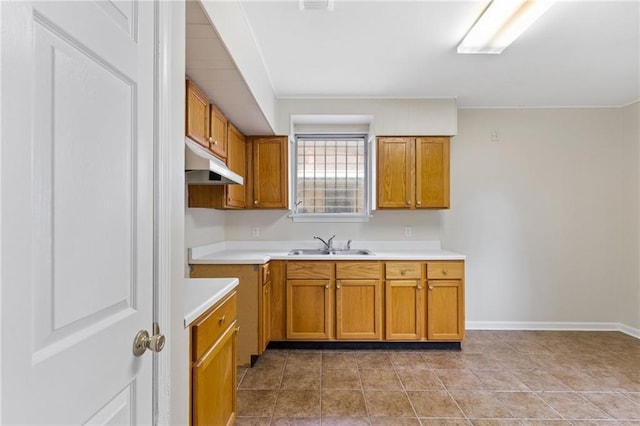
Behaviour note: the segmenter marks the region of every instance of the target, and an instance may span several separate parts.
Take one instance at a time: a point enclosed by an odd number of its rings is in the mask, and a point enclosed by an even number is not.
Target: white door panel
[[[132,352],[133,338],[139,329],[150,329],[152,318],[153,224],[153,67],[154,3],[144,2],[86,2],[0,3],[2,24],[1,61],[2,197],[1,201],[2,263],[2,377],[1,424],[151,424],[151,354],[136,358]]]

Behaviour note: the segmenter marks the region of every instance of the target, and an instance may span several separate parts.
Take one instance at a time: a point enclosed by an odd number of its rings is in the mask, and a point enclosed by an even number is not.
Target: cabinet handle
[[[259,201],[258,200],[254,200],[254,205],[258,205],[259,203]]]
[[[421,201],[416,201],[416,205],[419,206],[421,206]]]
[[[411,200],[407,200],[406,203],[407,205],[411,205]]]
[[[208,137],[208,141],[211,143],[213,143],[213,138],[212,137]]]
[[[227,315],[223,315],[220,319],[219,317],[219,324],[221,325],[225,322],[226,316]]]
[[[330,288],[329,284],[327,284],[323,287],[325,287],[325,289],[329,289]]]
[[[447,275],[448,274],[448,270],[447,269],[443,269],[442,271],[443,275]]]
[[[336,285],[336,288],[339,289],[341,288],[341,285],[339,281]]]
[[[431,285],[429,285],[428,288],[429,290],[433,290],[434,287]]]
[[[215,139],[213,142],[214,145],[217,145],[218,143],[217,139],[216,141]]]
[[[420,285],[417,285],[417,290],[421,290],[423,288],[422,285],[418,284]]]
[[[268,288],[266,289],[265,290],[265,294],[267,294],[269,290]]]

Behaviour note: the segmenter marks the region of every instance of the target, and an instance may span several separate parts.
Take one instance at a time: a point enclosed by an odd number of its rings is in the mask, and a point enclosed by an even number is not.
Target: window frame
[[[343,133],[295,133],[291,139],[292,148],[291,151],[290,172],[291,204],[292,208],[289,217],[295,222],[313,222],[317,223],[328,222],[368,222],[372,214],[373,157],[371,139],[371,135],[365,132],[351,133]],[[297,211],[298,175],[297,152],[298,154],[298,139],[307,140],[362,140],[364,143],[364,176],[363,213],[302,213]]]

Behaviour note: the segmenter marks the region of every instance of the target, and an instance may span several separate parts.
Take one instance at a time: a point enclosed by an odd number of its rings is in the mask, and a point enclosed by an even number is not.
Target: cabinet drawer
[[[268,263],[263,265],[262,264],[261,270],[262,268],[262,283],[263,285],[270,281],[271,279],[271,271],[270,264]]]
[[[333,262],[287,262],[287,279],[331,279]]]
[[[464,262],[427,262],[427,279],[462,279],[464,275]]]
[[[418,262],[400,263],[402,262],[395,263],[386,263],[386,279],[413,279],[422,277],[422,270],[423,264]]]
[[[201,316],[192,327],[192,360],[196,361],[215,343],[227,328],[235,321],[237,313],[237,297],[234,291],[232,295],[216,307]]]
[[[381,270],[379,262],[340,262],[336,264],[336,279],[380,279],[381,275]]]

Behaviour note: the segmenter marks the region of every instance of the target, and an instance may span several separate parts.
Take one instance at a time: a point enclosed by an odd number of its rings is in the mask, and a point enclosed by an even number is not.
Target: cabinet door
[[[274,137],[261,137],[252,139],[252,170],[253,198],[252,202],[254,208],[275,209],[287,209],[288,179],[287,146],[288,140],[287,136],[276,136]]]
[[[379,280],[355,279],[348,279],[336,281],[336,338],[344,340],[356,340],[360,339],[373,340],[380,340],[382,336],[382,303],[381,284]]]
[[[233,125],[229,123],[227,132],[228,136],[227,144],[227,166],[233,171],[241,176],[246,177],[246,138]],[[245,189],[244,185],[225,185],[226,193],[225,207],[232,208],[244,208],[246,204],[245,199]]]
[[[192,371],[192,384],[193,388],[192,399],[192,425],[229,425],[233,424],[237,411],[236,388],[237,375],[236,346],[237,327],[235,321],[223,335],[220,339],[199,361],[194,364]]]
[[[268,281],[262,288],[262,319],[261,317],[262,333],[261,346],[263,351],[265,350],[271,339],[271,306],[272,282]]]
[[[386,340],[420,340],[423,335],[423,325],[425,321],[425,316],[424,312],[425,300],[424,291],[421,280],[388,280],[386,283]]]
[[[186,136],[205,147],[209,149],[209,131],[210,127],[209,104],[209,100],[202,90],[190,80],[186,80]]]
[[[210,146],[209,144],[210,149],[215,155],[224,160],[227,155],[227,127],[228,123],[226,118],[214,105],[210,105]]]
[[[288,339],[300,339],[323,340],[332,338],[331,325],[331,308],[332,304],[330,280],[287,280],[286,316],[287,320],[286,330]]]
[[[449,208],[449,185],[450,143],[448,137],[422,137],[416,139],[416,208]]]
[[[377,141],[377,155],[378,159],[377,176],[377,204],[378,208],[412,208],[414,200],[414,138],[402,137],[380,137]]]
[[[450,340],[459,341],[464,338],[464,300],[462,280],[428,280],[427,303],[427,339],[443,341]]]

